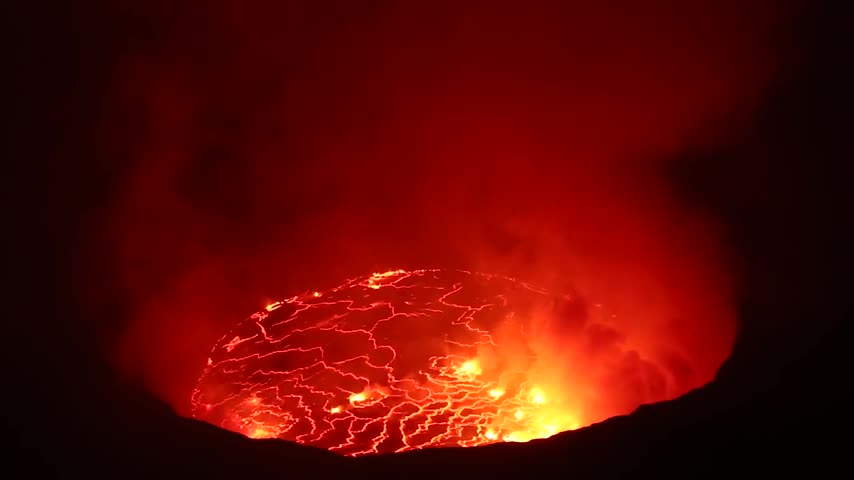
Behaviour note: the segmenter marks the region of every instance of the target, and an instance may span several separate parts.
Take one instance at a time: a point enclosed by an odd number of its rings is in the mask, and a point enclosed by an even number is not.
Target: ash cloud
[[[783,15],[770,2],[700,1],[685,5],[663,2],[614,2],[596,7],[583,2],[418,2],[300,6],[287,2],[192,2],[180,9],[154,3],[134,11],[115,9],[115,19],[131,19],[139,38],[116,63],[103,124],[104,153],[118,164],[111,198],[93,220],[88,247],[110,261],[106,268],[84,272],[83,291],[95,317],[107,317],[120,304],[128,321],[104,322],[105,349],[119,368],[186,413],[188,395],[211,346],[223,332],[271,300],[340,283],[342,279],[391,268],[450,267],[506,274],[607,307],[607,321],[593,322],[587,316],[553,315],[543,337],[593,356],[617,347],[622,352],[612,381],[657,388],[654,398],[633,395],[634,403],[673,397],[710,380],[731,349],[736,329],[724,229],[704,213],[687,207],[663,172],[686,149],[720,141],[749,118],[774,68],[773,38]]]

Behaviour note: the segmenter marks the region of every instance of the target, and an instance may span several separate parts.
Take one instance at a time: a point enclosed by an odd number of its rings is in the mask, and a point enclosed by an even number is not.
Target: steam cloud
[[[507,274],[581,299],[555,308],[540,327],[543,351],[554,352],[564,373],[597,357],[608,358],[606,371],[584,373],[625,390],[608,409],[629,410],[639,403],[673,397],[710,380],[730,351],[736,330],[723,233],[714,220],[680,203],[678,193],[663,172],[686,148],[716,141],[749,115],[774,65],[768,42],[774,27],[759,1],[750,10],[735,1],[670,2],[489,2],[387,2],[368,8],[361,2],[299,8],[293,2],[202,2],[177,10],[152,5],[136,12],[115,12],[118,18],[138,18],[136,27],[150,34],[118,62],[102,133],[109,156],[125,159],[111,201],[93,222],[91,245],[110,262],[105,270],[88,272],[85,291],[94,310],[122,304],[130,317],[106,334],[105,346],[120,368],[186,414],[187,396],[212,344],[227,329],[270,301],[302,291],[336,286],[342,279],[393,268],[448,267]]]

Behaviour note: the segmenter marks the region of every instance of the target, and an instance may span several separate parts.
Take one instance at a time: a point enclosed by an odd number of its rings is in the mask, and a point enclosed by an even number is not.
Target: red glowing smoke
[[[733,1],[701,1],[683,5],[676,2],[619,2],[597,7],[593,2],[402,2],[366,7],[362,1],[299,9],[289,2],[206,2],[170,11],[170,7],[114,12],[117,19],[133,17],[142,37],[118,64],[103,131],[106,153],[122,164],[111,203],[97,216],[92,241],[105,268],[88,272],[86,291],[92,307],[120,305],[130,321],[113,326],[104,341],[120,366],[182,412],[188,412],[187,397],[215,340],[241,319],[270,301],[302,291],[332,287],[341,279],[394,268],[462,268],[505,274],[607,305],[615,314],[618,337],[601,343],[641,351],[673,379],[672,396],[709,381],[730,350],[737,327],[722,232],[713,220],[683,205],[662,171],[687,147],[715,141],[750,114],[774,63],[768,46],[773,25],[768,12]],[[573,346],[574,322],[550,325],[553,342]],[[632,395],[603,401],[629,402],[618,410],[631,410],[641,399]],[[585,355],[598,355],[597,345],[587,345]]]

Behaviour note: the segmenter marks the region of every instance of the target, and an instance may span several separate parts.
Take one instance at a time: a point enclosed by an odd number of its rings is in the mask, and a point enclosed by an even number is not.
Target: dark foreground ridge
[[[435,449],[388,456],[349,458],[277,440],[252,440],[176,414],[151,396],[116,380],[102,359],[80,351],[73,332],[53,341],[41,334],[54,325],[69,325],[76,314],[67,296],[62,275],[50,276],[62,263],[61,241],[76,227],[73,200],[60,201],[38,187],[46,167],[37,161],[75,143],[65,137],[49,143],[51,122],[62,123],[62,111],[47,119],[37,113],[55,111],[56,94],[47,79],[64,68],[31,61],[25,64],[39,75],[35,86],[21,82],[20,89],[45,87],[38,100],[17,100],[15,110],[31,112],[22,121],[19,147],[7,193],[33,203],[11,220],[21,224],[6,250],[7,284],[15,284],[13,305],[25,306],[6,313],[11,326],[5,363],[5,438],[23,476],[94,474],[105,478],[145,476],[205,478],[323,478],[490,477],[675,475],[800,469],[822,477],[841,458],[841,421],[849,416],[847,363],[839,347],[848,340],[841,327],[849,318],[850,244],[850,213],[842,209],[852,200],[844,165],[854,157],[851,138],[852,99],[851,36],[854,27],[849,7],[806,13],[794,36],[787,65],[751,132],[740,143],[715,155],[697,158],[690,168],[673,174],[698,201],[717,211],[730,224],[733,244],[740,253],[745,286],[740,305],[742,326],[734,353],[711,384],[672,401],[640,407],[635,413],[539,441],[464,449]],[[723,192],[721,183],[735,186]]]

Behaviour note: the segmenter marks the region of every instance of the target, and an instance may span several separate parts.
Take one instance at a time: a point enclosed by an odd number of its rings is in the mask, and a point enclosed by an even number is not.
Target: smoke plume
[[[710,380],[729,353],[737,330],[724,230],[713,218],[684,204],[664,173],[685,149],[720,141],[749,117],[773,69],[771,3],[724,1],[674,2],[431,2],[386,2],[190,2],[179,8],[169,3],[112,11],[138,38],[116,64],[101,135],[116,172],[110,199],[92,220],[91,247],[107,267],[85,272],[84,291],[92,310],[115,321],[102,323],[105,349],[122,372],[137,379],[181,412],[187,412],[189,392],[214,342],[235,323],[272,301],[299,292],[335,286],[346,278],[397,268],[461,268],[509,275],[578,300],[555,306],[538,325],[541,350],[553,352],[560,376],[589,376],[627,393],[603,409],[629,411],[640,403],[673,397]],[[572,367],[602,357],[603,371],[578,372]]]

